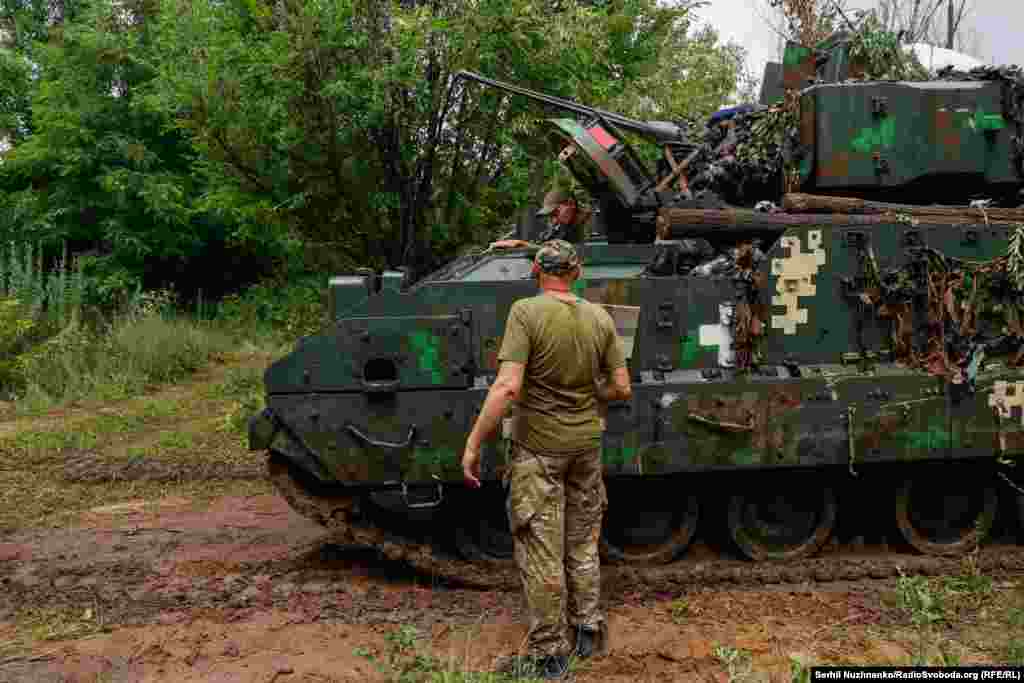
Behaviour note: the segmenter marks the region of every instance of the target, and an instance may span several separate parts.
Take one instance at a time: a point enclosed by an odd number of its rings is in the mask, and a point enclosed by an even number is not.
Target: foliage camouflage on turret
[[[930,79],[928,72],[913,52],[904,48],[897,33],[885,29],[874,11],[864,13],[859,24],[850,39],[850,49],[851,71],[857,74],[857,79],[873,81],[878,80],[923,81]]]
[[[761,200],[777,201],[781,194],[800,190],[799,166],[810,156],[809,146],[802,143],[800,126],[801,104],[800,91],[786,90],[785,99],[773,106],[741,111],[727,120],[715,120],[696,133],[697,147],[689,166],[688,178],[690,190],[695,193],[712,193],[733,205],[750,206]],[[930,77],[912,52],[901,49],[895,35],[879,27],[869,13],[849,40],[850,81],[1002,81],[1009,87],[1002,118],[1018,130],[1014,140],[1015,167],[1024,175],[1024,72],[1016,66],[983,66],[965,72],[947,68]]]
[[[893,349],[897,359],[934,375],[949,378],[954,384],[973,383],[976,372],[986,357],[1008,355],[1008,365],[1016,367],[1024,363],[1024,225],[1018,225],[1012,230],[1006,255],[986,261],[971,261],[949,257],[932,248],[922,248],[918,251],[921,268],[880,269],[874,252],[869,248],[863,261],[865,289],[858,295],[864,303],[875,308],[880,317],[893,319],[892,334]],[[922,291],[926,292],[927,339],[923,347],[914,343],[914,303]]]

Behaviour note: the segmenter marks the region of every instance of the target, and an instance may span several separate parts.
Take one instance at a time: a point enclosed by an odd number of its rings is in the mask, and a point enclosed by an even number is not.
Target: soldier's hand
[[[508,240],[501,240],[493,242],[489,246],[493,249],[507,249],[524,248],[529,246],[529,242],[523,240],[513,239]]]
[[[472,488],[481,488],[481,483],[479,479],[480,475],[480,451],[467,445],[462,458],[463,473],[466,484]]]

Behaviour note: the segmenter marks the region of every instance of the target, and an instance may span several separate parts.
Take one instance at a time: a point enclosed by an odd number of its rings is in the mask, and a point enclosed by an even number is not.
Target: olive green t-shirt
[[[596,380],[625,365],[624,349],[610,315],[601,307],[580,298],[564,300],[548,294],[542,294],[517,301],[511,306],[498,360],[525,364],[523,384],[511,438],[531,450],[552,453],[578,453],[600,446],[602,428],[596,394]]]

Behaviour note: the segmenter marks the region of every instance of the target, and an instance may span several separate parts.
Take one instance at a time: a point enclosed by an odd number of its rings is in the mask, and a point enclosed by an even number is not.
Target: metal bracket
[[[401,482],[401,490],[403,501],[408,508],[413,509],[433,508],[441,505],[444,499],[443,492],[443,486],[436,474],[431,477],[436,480],[436,499],[420,503],[410,503],[408,497],[408,487],[405,481]]]
[[[663,301],[658,307],[658,311],[656,321],[656,326],[658,330],[670,330],[674,327],[675,323],[674,319],[675,307],[672,301]]]
[[[354,425],[348,424],[345,429],[358,440],[366,444],[377,447],[386,449],[397,450],[408,448],[412,445],[414,439],[417,431],[416,425],[412,425],[409,430],[407,438],[404,442],[397,443],[375,440],[358,430]]]

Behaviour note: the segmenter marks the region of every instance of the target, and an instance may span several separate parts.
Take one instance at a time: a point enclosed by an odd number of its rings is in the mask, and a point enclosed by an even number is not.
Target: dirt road
[[[372,548],[330,546],[320,528],[291,512],[260,478],[261,462],[225,424],[254,384],[227,365],[197,378],[194,383],[112,408],[99,406],[36,420],[9,421],[0,432],[0,492],[4,490],[0,534],[0,681],[279,681],[385,681],[416,673],[446,675],[445,681],[483,681],[456,672],[488,671],[498,657],[518,651],[525,633],[520,592],[461,589],[381,558]],[[613,639],[610,655],[574,666],[577,681],[791,681],[794,663],[1024,663],[1024,577],[1013,573],[979,574],[966,571],[954,576],[747,587],[682,585],[668,592],[616,580],[604,594]]]

